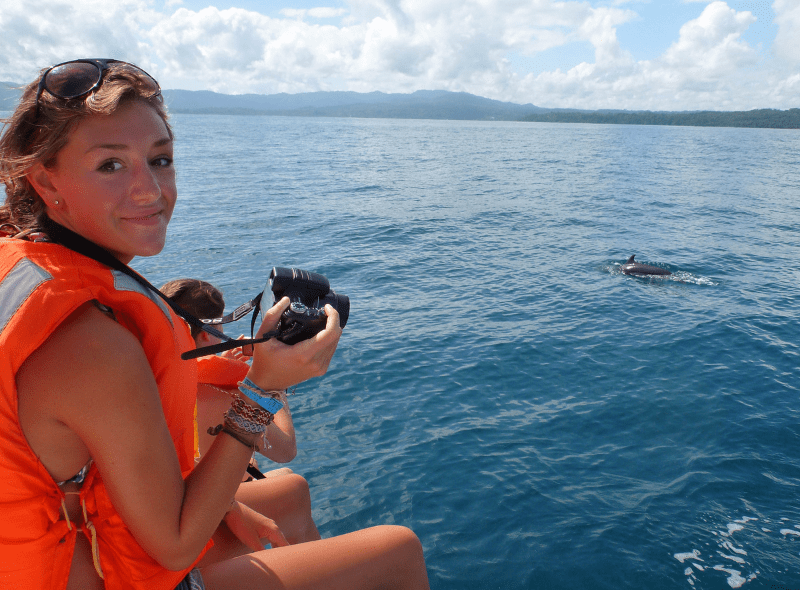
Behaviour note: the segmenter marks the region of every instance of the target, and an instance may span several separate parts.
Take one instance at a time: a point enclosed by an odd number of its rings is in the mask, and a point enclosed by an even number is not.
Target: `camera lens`
[[[342,294],[338,294],[334,291],[330,291],[323,300],[320,301],[321,307],[327,303],[332,305],[339,313],[340,325],[344,329],[349,317],[350,307],[350,301],[348,296]]]

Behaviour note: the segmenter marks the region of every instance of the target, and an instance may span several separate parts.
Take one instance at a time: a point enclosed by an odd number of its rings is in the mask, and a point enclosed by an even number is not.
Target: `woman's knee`
[[[388,579],[403,581],[402,588],[427,588],[427,575],[422,545],[416,534],[410,529],[404,526],[384,525],[369,529],[377,538],[372,539],[374,563],[383,570]]]
[[[291,468],[285,467],[273,469],[265,472],[262,474],[268,479],[274,477],[280,477],[294,473]]]
[[[403,552],[409,554],[415,554],[422,555],[422,545],[416,534],[408,527],[397,525],[381,525],[374,528],[379,535],[386,540],[393,550]]]
[[[299,499],[301,503],[310,505],[310,489],[307,480],[302,476],[295,473],[284,476],[291,488],[292,495]]]

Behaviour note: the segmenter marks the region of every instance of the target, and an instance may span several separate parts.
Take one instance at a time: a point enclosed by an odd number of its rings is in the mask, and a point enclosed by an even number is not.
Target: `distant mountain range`
[[[207,91],[164,90],[163,94],[171,112],[177,113],[330,117],[524,121],[533,122],[670,125],[781,128],[800,129],[800,109],[779,110],[767,109],[735,112],[725,111],[669,112],[605,110],[546,109],[530,104],[523,105],[489,99],[466,93],[422,90],[409,94],[338,92],[314,92],[310,93],[261,95],[256,94],[228,95]],[[19,95],[19,88],[12,83],[0,82],[0,110],[11,110]]]
[[[253,95],[224,95],[206,91],[165,90],[164,95],[171,112],[261,114],[293,116],[386,118],[446,119],[469,120],[518,120],[527,115],[548,111],[530,104],[522,105],[483,98],[471,94],[442,91],[419,91],[409,94],[390,94],[379,92],[364,93],[350,92],[318,92],[295,94]]]

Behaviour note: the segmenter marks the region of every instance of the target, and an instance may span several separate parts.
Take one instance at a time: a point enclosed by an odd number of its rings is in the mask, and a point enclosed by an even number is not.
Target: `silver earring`
[[[59,200],[54,200],[54,205],[58,205],[59,204]]]

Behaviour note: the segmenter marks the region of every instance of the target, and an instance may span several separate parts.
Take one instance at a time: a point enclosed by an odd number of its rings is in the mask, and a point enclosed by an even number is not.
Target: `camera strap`
[[[269,332],[258,338],[253,337],[255,324],[262,293],[220,320],[202,321],[179,306],[143,277],[103,248],[80,235],[50,219],[47,215],[41,215],[39,225],[52,242],[56,243],[125,274],[147,289],[156,294],[167,303],[174,312],[192,326],[224,340],[222,343],[187,351],[180,356],[184,361],[221,352],[246,345],[264,342],[276,336],[280,332],[276,330]],[[212,324],[228,323],[243,318],[251,310],[253,310],[251,321],[251,339],[233,339],[213,327]]]
[[[242,305],[233,312],[222,318],[210,321],[207,323],[203,320],[199,320],[203,325],[203,331],[209,331],[205,329],[210,327],[211,323],[217,324],[228,323],[243,318],[250,310],[254,310],[251,317],[251,339],[232,339],[226,335],[222,334],[227,340],[221,343],[198,348],[186,352],[181,355],[182,359],[187,360],[218,353],[235,348],[250,344],[254,344],[266,341],[278,335],[280,331],[276,330],[266,333],[262,338],[253,338],[256,320],[259,309],[259,304],[264,293],[260,293],[247,303]],[[247,309],[237,316],[237,312],[243,308]],[[212,328],[211,328],[215,332],[220,333]]]

